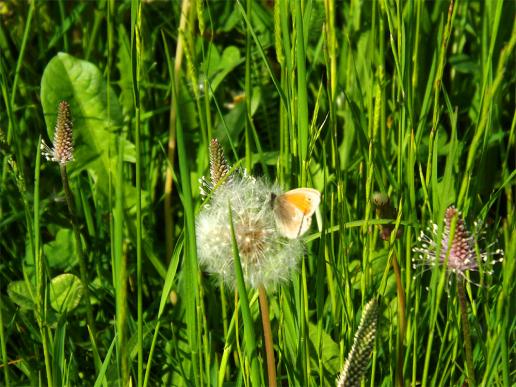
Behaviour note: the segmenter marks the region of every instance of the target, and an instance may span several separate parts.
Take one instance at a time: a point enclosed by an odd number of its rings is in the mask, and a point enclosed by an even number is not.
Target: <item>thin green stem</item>
[[[41,321],[41,318],[38,318],[40,326],[40,331],[43,348],[45,363],[46,373],[48,386],[51,387],[53,386],[53,381],[51,363],[50,353],[49,351],[48,336],[45,328],[43,325],[43,321]]]
[[[185,245],[183,267],[185,279],[185,312],[187,335],[190,348],[190,355],[193,378],[193,385],[199,385],[201,378],[200,374],[202,367],[199,340],[200,322],[197,316],[197,312],[199,305],[199,286],[195,224],[195,217],[191,179],[185,135],[181,120],[181,112],[178,108],[179,104],[178,98],[179,94],[176,73],[171,76],[172,94],[176,113],[175,120],[178,159],[179,167],[179,181],[182,191],[182,200],[184,208],[184,213]],[[184,0],[182,9],[186,14],[185,5],[190,1]],[[182,35],[180,26],[180,40]]]
[[[302,2],[294,2],[295,13],[294,15],[296,34],[296,53],[297,75],[297,131],[298,151],[300,174],[299,182],[301,186],[305,186],[307,179],[308,160],[306,160],[308,149],[308,137],[309,133],[307,83],[305,46],[303,17]]]
[[[58,3],[59,13],[61,24],[62,26],[66,25],[66,12],[63,0],[59,0]],[[62,33],[64,51],[67,52],[69,51],[69,41],[66,32]]]
[[[466,363],[468,374],[468,385],[473,387],[477,385],[476,384],[474,369],[470,332],[467,309],[467,304],[464,286],[464,279],[458,277],[457,282],[457,288],[463,332],[464,344],[466,356]]]
[[[442,42],[437,71],[434,83],[434,99],[432,124],[429,141],[429,145],[427,165],[426,176],[426,186],[430,185],[430,180],[432,168],[432,159],[435,136],[439,122],[440,112],[439,98],[440,96],[442,80],[446,59],[446,54],[451,33],[452,19],[454,8],[454,1],[451,0],[448,10],[448,16],[446,24],[444,28]]]
[[[251,73],[251,66],[253,59],[251,53],[251,43],[252,39],[251,32],[251,23],[246,23],[246,43],[245,82],[245,93],[246,97],[245,99],[246,109],[245,132],[245,166],[248,171],[250,171],[252,166],[251,157],[251,146],[250,146],[252,114],[251,105],[252,96]],[[252,20],[252,1],[246,1],[246,15],[248,20]]]
[[[6,387],[9,387],[10,383],[9,375],[8,360],[6,348],[6,344],[4,331],[3,316],[2,310],[3,309],[2,295],[0,291],[0,341],[2,358],[4,377],[4,382]]]
[[[45,298],[46,292],[45,265],[43,256],[41,252],[40,243],[40,222],[39,214],[40,210],[39,206],[40,202],[40,170],[41,150],[39,145],[36,160],[34,191],[34,224],[33,228],[34,236],[34,255],[36,266],[36,306],[37,304],[36,314],[40,332],[44,355],[47,381],[49,387],[53,387],[53,376],[47,331],[46,323]],[[38,146],[41,142],[41,137],[39,138]]]
[[[137,348],[138,352],[137,373],[137,383],[139,387],[143,385],[144,380],[143,367],[143,308],[142,289],[143,285],[142,280],[142,210],[141,205],[142,199],[142,195],[141,168],[142,170],[140,137],[141,129],[141,103],[140,99],[141,53],[142,42],[141,35],[141,5],[140,1],[136,1],[131,4],[136,14],[135,24],[133,26],[132,40],[133,54],[136,58],[131,62],[135,68],[133,68],[133,94],[136,116],[135,134],[136,168],[136,272],[137,294]]]
[[[83,282],[85,291],[87,320],[93,335],[96,341],[96,336],[95,321],[93,315],[93,310],[92,310],[87,269],[86,260],[82,246],[80,231],[80,227],[75,213],[72,195],[69,185],[69,181],[65,163],[60,165],[60,169],[63,187],[68,208],[73,228],[79,265],[81,280]]]
[[[10,104],[13,106],[15,105],[15,100],[20,71],[23,64],[24,55],[29,37],[29,33],[34,12],[35,7],[37,3],[35,1],[30,3],[29,9],[25,21],[25,28],[23,38],[18,56],[18,60],[16,66],[12,87]]]
[[[165,230],[165,236],[167,257],[171,256],[173,249],[173,228],[174,226],[172,214],[172,201],[173,177],[176,154],[177,109],[177,101],[172,97],[170,106],[169,125],[167,152],[168,163],[171,168],[167,168],[165,181],[164,194],[164,208]],[[185,41],[183,33],[186,27],[189,13],[191,7],[190,0],[183,0],[181,8],[181,14],[178,31],[178,37],[175,56],[173,73],[169,70],[169,76],[173,77],[173,83],[178,84],[183,58]]]
[[[123,172],[123,151],[124,137],[120,136],[118,141],[117,170],[117,184],[115,188],[115,200],[113,234],[113,283],[115,290],[116,314],[116,325],[118,342],[117,353],[120,363],[120,376],[124,387],[128,385],[129,375],[127,345],[127,325],[126,321],[127,317],[127,260],[126,245],[123,238],[124,234],[124,218],[123,201],[124,197]]]

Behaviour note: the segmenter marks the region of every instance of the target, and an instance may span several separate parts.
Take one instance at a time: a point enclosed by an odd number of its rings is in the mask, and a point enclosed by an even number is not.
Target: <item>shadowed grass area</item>
[[[275,1],[75,1],[29,2],[14,0],[0,3],[0,338],[1,360],[0,385],[138,385],[269,385],[274,377],[278,385],[304,386],[335,385],[353,344],[367,302],[375,300],[375,332],[365,346],[372,354],[359,355],[365,386],[513,385],[516,379],[513,365],[515,316],[513,302],[516,246],[514,194],[515,178],[515,79],[516,9],[511,1],[337,1],[333,0]],[[322,196],[308,231],[300,236],[304,246],[293,271],[271,286],[249,286],[248,264],[243,246],[287,240],[285,234],[262,241],[254,229],[243,236],[240,228],[246,203],[227,203],[224,214],[230,221],[223,239],[233,243],[225,265],[238,291],[200,265],[197,253],[217,252],[219,241],[196,236],[197,215],[216,198],[218,187],[210,169],[210,140],[217,139],[226,156],[223,184],[233,175],[252,175],[263,189],[263,205],[254,211],[274,216],[309,213],[300,198],[285,200],[292,205],[279,214],[277,196],[298,187],[315,188]],[[73,160],[60,164],[46,160],[39,143],[53,143],[60,101],[69,103],[73,131]],[[227,196],[239,201],[246,193],[237,192]],[[296,221],[304,232],[303,215]]]

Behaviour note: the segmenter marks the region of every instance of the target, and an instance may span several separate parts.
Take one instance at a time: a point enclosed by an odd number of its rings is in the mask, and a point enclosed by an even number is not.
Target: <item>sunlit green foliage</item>
[[[44,1],[12,0],[0,3],[0,338],[1,360],[0,385],[133,385],[250,385],[268,381],[257,292],[248,288],[249,310],[242,314],[235,293],[198,267],[194,218],[203,204],[198,179],[209,174],[209,140],[216,137],[224,149],[228,163],[286,189],[312,187],[322,192],[322,202],[304,239],[306,247],[292,278],[268,294],[278,384],[297,386],[333,385],[350,350],[366,303],[373,298],[379,303],[374,350],[364,374],[365,385],[461,385],[475,380],[479,385],[514,385],[515,333],[514,287],[516,244],[514,195],[515,177],[515,73],[516,15],[514,1],[412,1],[390,0],[348,1],[322,0]],[[452,205],[461,211],[470,232],[478,234],[474,221],[483,223],[484,235],[474,247],[478,258],[488,250],[503,249],[505,259],[488,271],[470,272],[465,282],[474,378],[468,372],[456,283],[442,265],[431,269],[413,261],[419,233],[434,222],[438,239],[446,208]],[[74,158],[66,167],[79,234],[68,209],[59,164],[47,161],[40,152],[40,142],[52,143],[58,105],[61,100],[69,102],[73,124]],[[373,204],[374,192],[383,193],[385,212]],[[87,282],[80,270],[81,250],[85,258]],[[253,323],[256,342],[245,331]]]

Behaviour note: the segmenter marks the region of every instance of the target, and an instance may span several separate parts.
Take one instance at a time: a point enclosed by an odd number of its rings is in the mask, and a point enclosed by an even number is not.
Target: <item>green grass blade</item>
[[[113,350],[119,338],[115,335],[108,350],[106,354],[106,356],[103,362],[98,375],[95,382],[94,387],[100,387],[105,383],[106,379],[106,373],[108,369],[110,363]]]
[[[232,214],[230,203],[228,203],[228,214],[232,239],[232,245],[235,269],[237,289],[238,290],[239,302],[238,304],[241,311],[244,325],[244,340],[246,348],[247,360],[250,364],[250,375],[251,385],[256,386],[261,385],[261,374],[259,366],[257,349],[255,332],[253,327],[254,323],[251,314],[249,306],[249,301],[243,275],[243,273],[238,250],[238,245],[236,240]]]

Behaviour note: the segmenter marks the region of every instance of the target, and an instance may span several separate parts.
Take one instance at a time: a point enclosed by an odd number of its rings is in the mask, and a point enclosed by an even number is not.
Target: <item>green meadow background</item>
[[[201,270],[196,260],[195,217],[201,206],[198,178],[209,173],[209,139],[218,138],[229,162],[287,189],[310,186],[322,192],[322,201],[305,240],[306,249],[294,277],[268,294],[278,385],[288,386],[332,386],[353,343],[364,305],[373,298],[380,302],[375,346],[365,370],[362,386],[511,386],[516,382],[515,231],[515,83],[516,5],[515,1],[281,0],[216,1],[196,0],[170,1],[38,1],[12,0],[0,2],[0,386],[247,386],[268,383],[257,291],[247,289],[251,317],[242,315],[235,292]],[[505,261],[469,275],[466,289],[474,378],[469,377],[455,279],[439,267],[427,271],[413,252],[419,233],[433,222],[441,225],[446,207],[456,205],[472,232],[476,220],[484,224],[483,238],[475,252],[504,250]],[[41,140],[51,144],[60,100],[69,101],[74,125],[75,160],[66,166],[74,208],[69,213],[58,164],[46,160],[39,150]],[[380,221],[372,201],[374,191],[388,194],[393,212]],[[382,227],[396,228],[384,241],[381,237]],[[254,327],[255,337],[250,339],[245,321]]]

